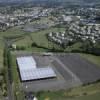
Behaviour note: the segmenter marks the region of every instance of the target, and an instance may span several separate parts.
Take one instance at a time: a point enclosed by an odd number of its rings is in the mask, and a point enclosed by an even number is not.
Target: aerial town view
[[[0,100],[100,100],[100,0],[0,0]]]

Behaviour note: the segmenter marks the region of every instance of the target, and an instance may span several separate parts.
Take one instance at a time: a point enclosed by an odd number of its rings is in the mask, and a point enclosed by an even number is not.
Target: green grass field
[[[13,89],[15,93],[15,95],[17,99],[15,100],[23,100],[24,98],[24,94],[22,90],[21,92],[20,83],[21,85],[20,81],[19,74],[16,62],[16,56],[17,55],[11,54],[11,67],[12,71],[13,83]]]
[[[96,56],[91,54],[80,54],[81,56],[90,61],[99,66],[100,66],[100,56]]]
[[[22,34],[26,33],[21,30],[19,29],[21,28],[15,27],[14,28],[8,29],[8,30],[4,32],[0,32],[0,72],[2,68],[3,69],[6,69],[3,67],[7,67],[5,66],[4,65],[4,59],[3,55],[4,51],[4,42],[3,37],[13,36],[17,36],[21,34]],[[3,100],[4,99],[3,96],[5,89],[2,88],[2,86],[6,84],[3,79],[3,82],[1,86],[0,87],[0,100]],[[6,72],[6,71],[5,70],[5,72]],[[6,79],[5,78],[5,80],[6,80]]]
[[[95,83],[97,84],[93,84],[86,86],[82,86],[78,87],[68,90],[64,90],[53,92],[42,92],[38,94],[38,96],[39,100],[46,100],[46,98],[49,98],[47,100],[96,100],[94,99],[99,100],[100,98],[100,83]]]
[[[82,44],[81,42],[78,42],[74,44],[70,46],[69,46],[64,50],[67,51],[71,52],[73,50],[82,50],[79,48],[83,45]]]
[[[3,48],[4,46],[2,41],[0,39],[0,68],[3,68]]]
[[[33,47],[31,46],[34,41],[37,45],[42,46],[45,48],[49,48],[49,49],[53,48],[53,46],[58,49],[62,48],[56,44],[53,43],[49,41],[48,40],[46,36],[47,33],[52,32],[63,31],[66,29],[62,28],[58,29],[60,28],[51,28],[49,29],[48,29],[37,32],[30,33],[21,40],[20,40],[14,43],[18,46],[25,46],[26,48],[26,50],[35,51],[35,52],[48,51],[46,49]]]
[[[22,39],[20,39],[13,43],[20,47],[23,46],[25,47],[25,50],[30,51],[36,52],[40,52],[43,51],[41,52],[49,51],[45,48],[52,49],[54,47],[59,50],[60,49],[61,51],[62,47],[52,42],[48,41],[47,37],[46,36],[47,33],[52,32],[60,32],[65,31],[65,28],[51,28],[43,30],[36,32],[31,32],[33,33],[28,32],[24,32],[20,27],[13,27],[15,28],[8,29],[8,30],[4,32],[0,32],[0,36],[2,37],[7,36],[5,37],[18,36],[24,34]],[[81,43],[75,43],[74,45],[70,46],[68,46],[65,50],[66,52],[70,51],[69,52],[73,50],[80,49]],[[31,46],[34,41],[37,45],[44,47],[42,48],[33,47]],[[41,20],[40,23],[42,23]],[[44,19],[43,21],[45,21]]]
[[[64,99],[67,100],[100,100],[100,92],[98,93],[96,93],[92,95],[84,96],[74,98],[70,99]]]

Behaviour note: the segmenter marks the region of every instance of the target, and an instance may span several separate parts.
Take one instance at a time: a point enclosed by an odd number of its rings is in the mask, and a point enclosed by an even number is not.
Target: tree
[[[37,47],[37,45],[34,41],[32,44],[32,47]]]

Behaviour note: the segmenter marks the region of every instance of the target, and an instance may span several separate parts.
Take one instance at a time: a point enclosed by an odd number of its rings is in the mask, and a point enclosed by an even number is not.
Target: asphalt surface
[[[53,64],[60,73],[64,78],[66,81],[73,79],[72,78],[72,76],[67,72],[66,71],[64,68],[62,68],[60,64],[56,61],[54,61]]]
[[[61,56],[62,55],[58,56],[60,55],[56,56],[56,57],[60,59],[66,67],[70,69],[81,81],[83,84],[94,82],[98,80],[100,80],[100,68],[94,64],[90,62],[85,59],[84,59],[77,54],[68,54]]]
[[[58,90],[71,88],[76,86],[82,84],[80,80],[78,79],[76,75],[71,72],[59,59],[54,56],[45,56],[37,55],[33,55],[34,59],[36,60],[38,68],[39,67],[44,67],[51,66],[55,72],[57,76],[57,77],[53,79],[52,78],[50,79],[39,80],[27,82],[23,82],[22,85],[23,90],[27,92],[38,91],[43,91],[47,90],[45,91],[52,90],[50,91]]]

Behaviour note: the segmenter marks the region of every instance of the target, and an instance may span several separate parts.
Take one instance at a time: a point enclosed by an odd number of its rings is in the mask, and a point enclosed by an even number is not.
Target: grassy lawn
[[[17,30],[18,28],[16,27],[16,28],[12,28],[7,30],[7,31],[4,32],[0,32],[0,71],[1,71],[1,69],[3,69],[6,70],[6,66],[4,66],[4,57],[3,57],[3,53],[4,53],[4,41],[3,41],[3,38],[4,36],[11,36],[11,35],[15,35],[22,32],[20,30]],[[6,80],[6,75],[3,76],[4,80],[3,80],[3,83],[0,85],[0,100],[3,100],[3,96],[6,91],[6,89],[5,88],[3,88],[4,86],[5,85],[6,88],[6,82],[5,81]],[[6,71],[5,71],[6,72]],[[1,73],[2,73],[2,72]],[[6,74],[6,73],[5,73]]]
[[[11,54],[11,62],[12,66],[11,64],[12,69],[12,73],[13,81],[13,89],[15,93],[16,99],[17,100],[24,100],[24,94],[22,90],[21,92],[20,83],[21,85],[19,75],[16,62],[16,56],[13,54]]]
[[[46,30],[45,30],[31,34],[33,41],[35,41],[37,44],[45,46],[48,46],[48,41],[46,35],[47,33],[52,32],[62,31],[66,29],[62,28],[51,28]]]
[[[4,73],[2,71],[2,69],[4,69],[3,62],[3,48],[4,46],[1,40],[0,41],[0,74]],[[4,83],[5,85],[4,80],[3,82],[0,86],[0,100],[3,100],[3,90],[4,92],[3,87]],[[3,77],[4,78],[3,74],[2,76],[1,74],[0,77]]]
[[[100,83],[95,83],[97,84],[92,84],[88,86],[82,86],[67,90],[62,91],[61,89],[61,91],[51,92],[42,92],[38,94],[38,96],[39,100],[99,100],[100,98]],[[95,98],[99,97],[98,98],[98,99]]]
[[[42,30],[37,32],[27,33],[28,34],[24,36],[24,38],[19,40],[14,43],[15,44],[18,46],[23,46],[27,49],[25,50],[36,52],[41,52],[44,51],[42,52],[48,51],[46,48],[52,49],[54,47],[59,50],[60,49],[62,49],[61,46],[58,45],[50,41],[49,42],[46,36],[47,33],[52,32],[60,32],[65,31],[65,28],[50,28],[48,29]],[[80,46],[83,44],[79,42],[76,43],[71,46],[69,46],[64,50],[67,51],[71,52],[73,50],[80,50]],[[31,46],[34,41],[37,45],[42,46],[45,48],[41,48],[33,47]],[[17,32],[16,33],[18,32],[18,34],[22,33],[21,34],[25,33],[21,30],[17,28]],[[16,28],[15,28],[12,30],[16,30]]]
[[[67,51],[71,52],[73,50],[80,50],[80,48],[82,45],[82,43],[80,42],[78,42],[74,44],[71,46],[69,46],[64,50]]]
[[[29,33],[28,32],[24,32],[21,28],[22,27],[15,26],[17,27],[10,28],[7,30],[3,32],[0,32],[0,37],[6,36],[10,36],[15,35],[13,36],[20,35],[25,33]]]
[[[4,46],[2,40],[0,40],[0,68],[3,68],[3,48]]]
[[[64,99],[67,100],[100,100],[100,92],[92,95],[91,95],[78,97],[70,99]]]
[[[29,38],[31,37],[28,36],[24,36],[24,38],[15,42],[16,45],[19,46],[24,46],[28,48],[29,46],[30,48],[33,41]]]
[[[91,54],[80,54],[81,56],[90,61],[99,66],[100,66],[100,56],[96,56]]]
[[[3,55],[4,51],[3,52],[4,48],[4,44],[1,37],[0,38],[0,77],[3,77],[3,80],[1,81],[0,90],[0,100],[3,100],[4,98],[4,96],[3,96],[6,91],[6,89],[4,88],[6,85],[5,81],[4,80],[4,74],[3,76],[4,71],[3,73],[4,67],[4,59]]]
[[[37,32],[30,33],[30,34],[24,37],[25,38],[14,43],[18,46],[25,46],[26,48],[26,50],[39,52],[40,51],[47,51],[45,48],[50,48],[50,49],[54,47],[58,49],[61,48],[61,47],[56,44],[53,43],[49,41],[48,40],[46,36],[47,33],[52,32],[63,31],[66,29],[62,28],[52,28],[48,29]],[[34,48],[31,46],[34,41],[37,45],[45,47],[43,50],[43,48],[38,48],[34,47]]]

